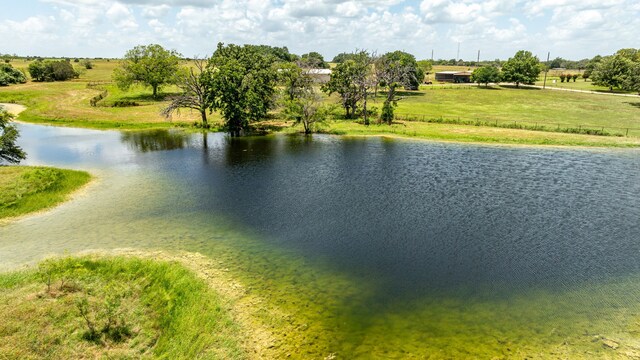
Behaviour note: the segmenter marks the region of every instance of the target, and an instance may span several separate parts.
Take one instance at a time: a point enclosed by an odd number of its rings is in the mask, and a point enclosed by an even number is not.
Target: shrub
[[[564,83],[565,79],[566,79],[567,75],[563,74],[560,74],[559,77],[561,81],[561,83]]]
[[[34,81],[64,81],[79,77],[79,75],[73,68],[70,62],[65,60],[57,61],[44,61],[38,60],[38,61],[31,63],[28,68],[30,75]]]
[[[128,107],[139,106],[139,104],[137,102],[128,100],[117,100],[116,102],[115,100],[112,106],[115,107]]]
[[[22,83],[26,83],[26,77],[23,72],[17,69],[13,68],[10,64],[6,63],[0,63],[0,86],[4,86],[12,84]]]

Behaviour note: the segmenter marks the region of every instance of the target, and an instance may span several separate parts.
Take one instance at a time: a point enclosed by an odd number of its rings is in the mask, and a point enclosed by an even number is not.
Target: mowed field
[[[599,146],[640,146],[640,97],[622,97],[606,95],[494,86],[487,89],[473,84],[437,84],[421,86],[420,91],[401,92],[396,111],[401,128],[382,126],[376,129],[340,119],[341,110],[336,108],[335,117],[320,127],[325,132],[361,135],[386,135],[476,142]],[[119,60],[96,60],[94,69],[83,71],[79,79],[67,82],[21,84],[0,88],[0,102],[13,102],[25,105],[28,109],[20,114],[19,120],[31,122],[102,129],[112,128],[129,129],[188,127],[199,119],[198,114],[185,109],[171,119],[166,119],[159,113],[167,104],[170,97],[180,91],[175,85],[161,89],[165,100],[158,101],[151,98],[151,90],[143,87],[134,87],[125,93],[111,82],[111,75]],[[595,129],[614,136],[599,136],[551,132],[556,128]],[[511,124],[545,127],[546,131],[501,128]],[[108,96],[94,107],[90,105],[90,99],[106,89]],[[384,93],[380,93],[368,103],[379,110],[382,106]],[[467,67],[434,67],[433,71],[452,70],[473,70]],[[29,63],[23,60],[14,60],[12,66],[25,69]],[[112,106],[119,101],[133,102],[136,106],[117,107]],[[210,117],[211,124],[221,123],[220,115],[213,113]],[[326,104],[338,103],[337,95],[325,98]],[[475,125],[449,124],[456,121],[475,122]],[[294,124],[277,120],[278,125],[288,127]],[[432,123],[434,119],[444,119],[446,123]],[[293,126],[289,131],[297,131],[298,127]],[[576,83],[589,84],[580,79]]]
[[[199,119],[199,115],[185,109],[168,120],[159,114],[169,101],[157,101],[151,98],[151,90],[136,86],[125,92],[117,88],[111,81],[112,72],[118,65],[118,60],[95,60],[93,69],[83,70],[79,78],[71,81],[43,83],[31,82],[25,84],[0,87],[0,102],[15,102],[26,106],[27,110],[20,114],[19,120],[30,122],[103,129],[112,128],[132,129],[173,127],[182,124],[187,125]],[[89,100],[104,90],[108,91],[108,96],[94,107]],[[177,94],[179,90],[175,85],[162,88],[162,95],[166,97]],[[126,101],[135,102],[137,106],[113,107],[115,101]],[[27,68],[29,63],[22,60],[15,60],[11,64],[17,68]]]

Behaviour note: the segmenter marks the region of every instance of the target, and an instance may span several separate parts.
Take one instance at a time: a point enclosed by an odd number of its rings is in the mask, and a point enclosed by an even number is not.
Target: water
[[[296,324],[305,328],[281,343],[282,354],[323,357],[331,353],[344,357],[446,358],[537,357],[622,357],[640,353],[636,332],[640,330],[640,260],[640,157],[638,151],[616,151],[488,147],[377,139],[354,139],[325,136],[278,136],[232,140],[221,134],[188,134],[168,131],[125,133],[21,125],[21,144],[29,155],[28,163],[90,170],[99,180],[83,196],[48,213],[0,227],[0,270],[15,268],[53,253],[128,247],[195,250],[223,261],[248,287],[294,315]],[[604,347],[600,341],[604,336],[623,345],[616,351]]]

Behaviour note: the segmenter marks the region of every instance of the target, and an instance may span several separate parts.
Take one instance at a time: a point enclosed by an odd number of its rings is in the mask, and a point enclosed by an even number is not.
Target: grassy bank
[[[66,200],[72,192],[80,188],[89,182],[91,178],[90,174],[82,171],[78,171],[43,167],[11,166],[0,166],[0,219],[15,217],[50,208]]]
[[[622,137],[570,134],[541,131],[533,131],[504,128],[433,123],[414,121],[396,121],[392,126],[373,124],[367,126],[351,121],[328,121],[318,126],[318,131],[322,133],[349,136],[380,136],[453,142],[516,145],[534,145],[597,147],[605,147],[628,148],[640,147],[640,138],[632,137]],[[300,125],[282,130],[290,133],[303,131]]]
[[[223,300],[193,273],[176,263],[162,262],[120,257],[95,259],[86,257],[50,260],[40,264],[37,270],[0,275],[0,350],[0,358],[110,358],[233,359],[245,357],[240,344],[240,331],[224,307]]]

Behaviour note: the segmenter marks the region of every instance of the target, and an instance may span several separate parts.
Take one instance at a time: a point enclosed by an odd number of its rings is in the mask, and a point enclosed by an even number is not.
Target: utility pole
[[[434,50],[432,48],[431,56],[431,60],[433,64],[434,56]]]
[[[547,88],[546,87],[547,74],[549,69],[550,52],[548,52],[547,63],[546,62],[545,73],[543,85],[543,89]]]
[[[458,42],[458,46],[457,53],[456,61],[460,60],[460,42]]]
[[[480,50],[478,50],[477,60],[477,64],[476,64],[479,68],[480,64]]]

